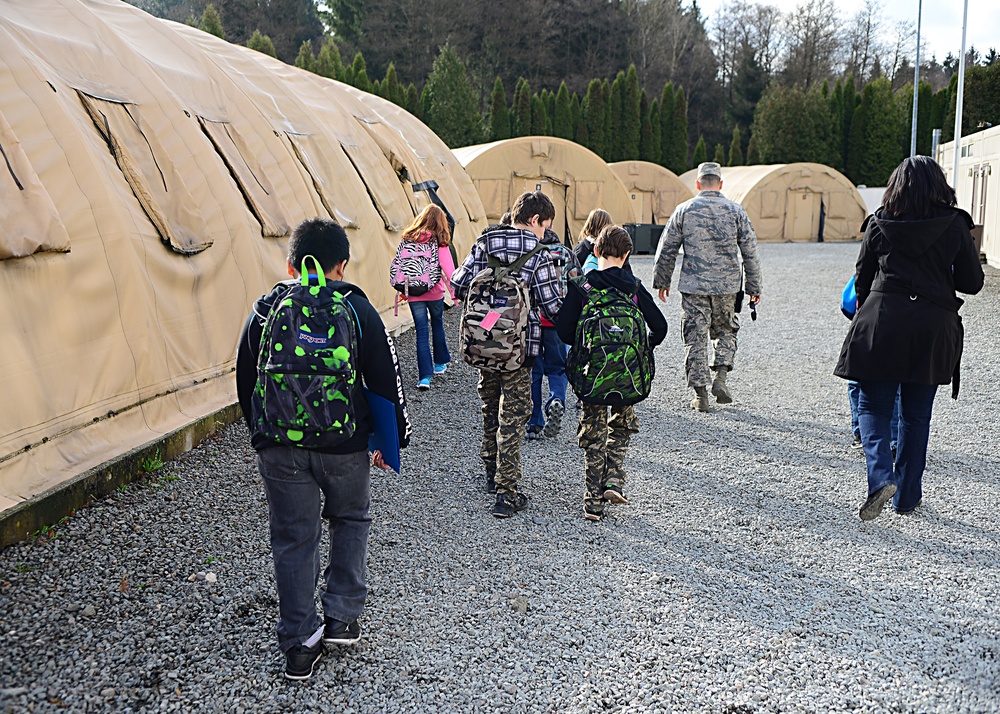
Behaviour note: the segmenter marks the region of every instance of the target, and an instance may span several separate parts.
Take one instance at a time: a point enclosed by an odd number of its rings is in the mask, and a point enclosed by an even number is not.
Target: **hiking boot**
[[[584,517],[586,520],[595,521],[600,521],[603,516],[603,510],[595,508],[585,506]]]
[[[700,387],[695,387],[696,397],[691,401],[690,406],[694,409],[701,412],[710,412],[711,408],[707,392],[707,387],[702,386]]]
[[[544,435],[549,438],[553,438],[557,436],[560,430],[562,418],[565,410],[563,402],[558,399],[554,399],[546,407],[545,412],[546,422],[543,431]]]
[[[625,498],[622,488],[620,486],[608,483],[603,494],[604,499],[611,503],[625,505],[626,505],[630,502]]]
[[[417,386],[419,390],[429,390],[431,385],[431,377],[426,377],[421,379],[420,379]]]
[[[897,489],[896,484],[890,483],[877,490],[874,494],[870,495],[861,507],[859,511],[859,516],[862,521],[869,521],[874,519],[879,516],[886,502],[893,497]]]
[[[515,513],[525,509],[528,504],[528,499],[526,495],[522,493],[512,494],[508,493],[498,494],[496,500],[492,513],[496,518],[506,518],[511,516]]]
[[[295,645],[285,652],[286,663],[284,673],[285,678],[293,680],[305,680],[312,676],[316,664],[324,653],[322,642],[317,642],[312,648],[304,645]]]
[[[448,363],[440,364],[435,363],[433,367],[434,374],[437,375],[443,374],[447,371]]]
[[[356,620],[350,623],[345,623],[330,617],[326,617],[323,638],[323,643],[327,645],[351,645],[359,641],[360,637],[360,627]]]
[[[727,404],[732,403],[733,399],[726,383],[726,378],[729,368],[725,367],[718,367],[716,370],[716,375],[713,381],[711,393],[716,397],[718,403],[723,404]]]
[[[541,426],[532,424],[527,426],[525,438],[528,440],[540,440],[543,436],[543,427]]]

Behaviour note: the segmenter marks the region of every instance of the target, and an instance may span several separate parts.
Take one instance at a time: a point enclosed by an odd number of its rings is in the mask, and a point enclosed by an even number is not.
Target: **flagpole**
[[[916,156],[917,131],[918,111],[918,100],[920,69],[920,43],[921,29],[922,7],[922,0],[918,0],[918,18],[916,44],[916,57],[914,73],[914,85],[911,130],[911,134],[910,157]]]
[[[964,0],[961,53],[959,60],[959,74],[956,103],[956,119],[954,141],[953,186],[957,193],[959,185],[959,163],[961,144],[961,133],[964,93],[966,39],[968,12],[968,0]]]

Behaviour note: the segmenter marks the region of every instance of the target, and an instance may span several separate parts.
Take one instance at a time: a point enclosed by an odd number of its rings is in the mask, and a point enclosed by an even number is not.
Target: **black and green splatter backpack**
[[[258,379],[253,399],[257,402],[257,426],[264,437],[283,445],[320,449],[333,446],[352,437],[356,426],[352,398],[357,378],[358,340],[354,309],[347,300],[349,293],[341,294],[328,287],[323,269],[312,255],[303,258],[300,282],[291,285],[274,304],[264,324],[258,361]],[[306,270],[309,260],[315,265],[313,276]],[[319,284],[310,284],[311,277]]]
[[[655,367],[647,332],[647,327],[638,304],[637,291],[629,294],[615,288],[594,288],[585,276],[571,279],[585,296],[574,342],[570,348],[566,366],[567,377],[579,399],[586,403],[618,406],[634,404],[646,398],[650,393]]]

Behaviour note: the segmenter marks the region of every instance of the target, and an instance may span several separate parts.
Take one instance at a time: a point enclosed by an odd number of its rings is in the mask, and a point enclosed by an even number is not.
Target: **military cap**
[[[700,179],[704,176],[714,176],[721,179],[722,176],[720,163],[714,162],[704,162],[698,165],[697,179]]]

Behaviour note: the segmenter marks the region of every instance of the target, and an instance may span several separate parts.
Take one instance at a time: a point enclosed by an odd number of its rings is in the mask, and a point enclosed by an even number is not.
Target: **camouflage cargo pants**
[[[626,479],[623,463],[631,435],[639,431],[639,423],[633,406],[611,407],[583,403],[577,435],[579,446],[584,449],[586,469],[585,507],[599,513],[604,507],[603,493],[608,483],[622,488]]]
[[[686,357],[685,368],[688,386],[695,388],[709,385],[712,380],[709,368],[708,344],[710,338],[715,349],[711,370],[721,367],[732,369],[737,348],[737,333],[740,327],[738,318],[735,312],[735,294],[719,295],[702,295],[682,294],[682,331]]]
[[[494,473],[498,493],[517,494],[521,471],[521,446],[532,407],[531,392],[532,364],[528,364],[513,372],[494,372],[480,371],[478,392],[482,402],[483,438],[481,454],[487,473]]]

